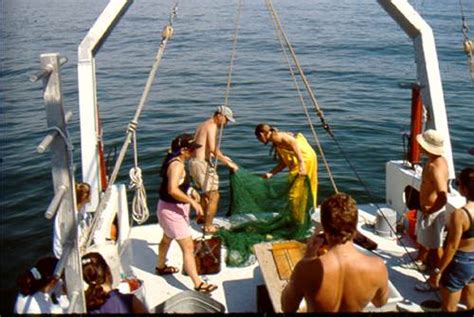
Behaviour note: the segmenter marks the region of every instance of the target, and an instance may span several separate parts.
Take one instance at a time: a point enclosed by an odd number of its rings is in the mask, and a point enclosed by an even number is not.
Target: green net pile
[[[308,236],[310,227],[309,211],[312,206],[310,187],[306,177],[295,177],[289,180],[288,175],[282,174],[268,179],[264,179],[241,168],[237,172],[230,175],[230,188],[231,192],[229,214],[234,219],[241,215],[251,214],[253,220],[241,221],[246,218],[242,216],[236,225],[233,221],[230,230],[221,229],[218,234],[222,239],[227,249],[226,262],[228,266],[246,266],[249,262],[249,258],[252,253],[252,246],[258,243],[278,240],[303,239]]]

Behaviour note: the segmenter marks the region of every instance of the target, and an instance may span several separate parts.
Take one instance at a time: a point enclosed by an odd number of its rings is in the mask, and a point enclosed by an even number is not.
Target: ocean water
[[[399,88],[399,83],[415,81],[412,42],[377,3],[371,0],[305,0],[275,1],[274,5],[338,142],[372,193],[374,201],[384,201],[384,170],[386,161],[403,158],[403,133],[409,131],[410,91]],[[39,69],[39,54],[57,52],[70,60],[61,70],[65,107],[74,113],[68,128],[75,148],[76,179],[81,181],[77,77],[77,46],[108,1],[101,0],[2,0],[1,5],[0,103],[1,223],[1,283],[2,311],[9,309],[17,275],[41,256],[51,252],[52,223],[42,217],[53,195],[49,154],[36,154],[35,149],[46,133],[46,126],[41,83],[31,83],[27,78]],[[181,132],[192,132],[198,123],[207,118],[224,99],[238,1],[181,0],[174,26],[174,37],[169,43],[138,127],[139,160],[148,194],[148,205],[152,214],[148,223],[155,222],[159,165],[173,137]],[[264,173],[275,164],[268,154],[268,148],[258,143],[253,133],[256,124],[267,121],[283,130],[302,132],[315,144],[290,76],[264,0],[243,2],[239,36],[229,101],[238,122],[225,129],[222,150],[241,166],[256,173]],[[159,44],[161,30],[166,23],[174,1],[152,0],[136,0],[103,47],[96,59],[98,95],[106,151],[119,150],[124,139],[127,124],[133,117]],[[474,157],[465,152],[474,144],[474,87],[470,79],[465,56],[462,50],[461,16],[458,0],[420,0],[411,2],[433,28],[435,34],[456,170],[473,164]],[[339,190],[354,194],[361,203],[370,199],[335,144],[319,126],[319,120],[313,111],[311,115]],[[320,161],[319,174],[320,201],[333,191],[326,172]],[[221,169],[222,187],[221,214],[226,212],[228,201],[227,171]],[[467,21],[474,26],[474,0],[463,0]],[[128,182],[128,171],[134,162],[130,150],[118,181]]]

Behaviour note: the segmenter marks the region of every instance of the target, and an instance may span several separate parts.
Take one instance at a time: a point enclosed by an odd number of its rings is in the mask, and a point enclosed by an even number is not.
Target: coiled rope
[[[134,167],[130,169],[129,174],[130,180],[129,189],[134,190],[135,192],[132,202],[132,216],[133,220],[139,224],[142,224],[148,220],[149,216],[149,210],[147,206],[147,196],[145,187],[143,183],[142,175],[142,171],[138,165],[138,153],[137,149],[136,134],[134,130],[133,132],[134,156]]]

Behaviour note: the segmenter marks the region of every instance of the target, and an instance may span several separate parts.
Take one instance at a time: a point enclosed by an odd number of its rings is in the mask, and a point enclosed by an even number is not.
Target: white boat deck
[[[131,259],[133,274],[144,281],[146,304],[152,313],[153,308],[174,295],[186,290],[193,290],[191,279],[180,272],[176,274],[161,276],[155,275],[155,268],[158,244],[162,235],[161,227],[157,224],[134,227],[131,229],[129,248],[126,252],[129,256],[121,257]],[[359,230],[365,235],[377,243],[379,248],[374,252],[386,262],[391,282],[397,290],[391,297],[388,304],[381,308],[367,307],[366,310],[375,311],[396,311],[396,304],[403,299],[407,299],[414,304],[408,306],[410,311],[422,311],[419,305],[426,300],[439,300],[434,292],[423,293],[415,290],[414,285],[420,281],[424,281],[423,275],[417,271],[400,268],[400,261],[406,257],[406,250],[393,239],[381,237],[373,233],[373,229],[366,225],[366,221],[373,221],[376,208],[374,205],[360,205]],[[265,284],[258,263],[242,268],[230,268],[225,265],[225,250],[223,250],[221,272],[217,274],[202,277],[205,281],[218,285],[218,289],[211,293],[212,298],[223,304],[226,308],[226,312],[257,312],[257,285]],[[174,241],[171,246],[168,256],[168,264],[182,269],[182,256],[178,244]],[[403,242],[408,246],[407,250],[414,253],[413,242],[408,238],[403,238]],[[196,224],[192,223],[193,238],[200,237],[199,228]],[[226,224],[226,220],[216,218],[215,222],[219,224]]]
[[[186,290],[193,290],[193,284],[190,278],[182,274],[182,253],[176,241],[172,242],[167,258],[167,263],[180,269],[180,273],[162,276],[155,275],[155,270],[158,244],[162,236],[162,228],[157,224],[133,227],[130,236],[130,247],[132,251],[132,269],[135,276],[144,281],[146,304],[150,310],[172,296]],[[264,284],[263,278],[257,263],[243,268],[233,268],[225,266],[225,250],[222,254],[221,273],[200,277],[204,280],[217,285],[218,289],[212,292],[212,298],[223,304],[226,308],[226,312],[256,312],[256,285]],[[193,239],[202,236],[197,225],[192,223]],[[220,220],[216,219],[216,223]]]

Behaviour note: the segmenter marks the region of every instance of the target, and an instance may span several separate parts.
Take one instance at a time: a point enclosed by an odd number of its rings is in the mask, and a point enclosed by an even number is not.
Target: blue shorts
[[[469,252],[457,251],[454,256],[452,260],[446,269],[443,273],[441,279],[441,285],[448,289],[451,292],[456,292],[463,289],[467,285],[474,282],[474,252]]]

